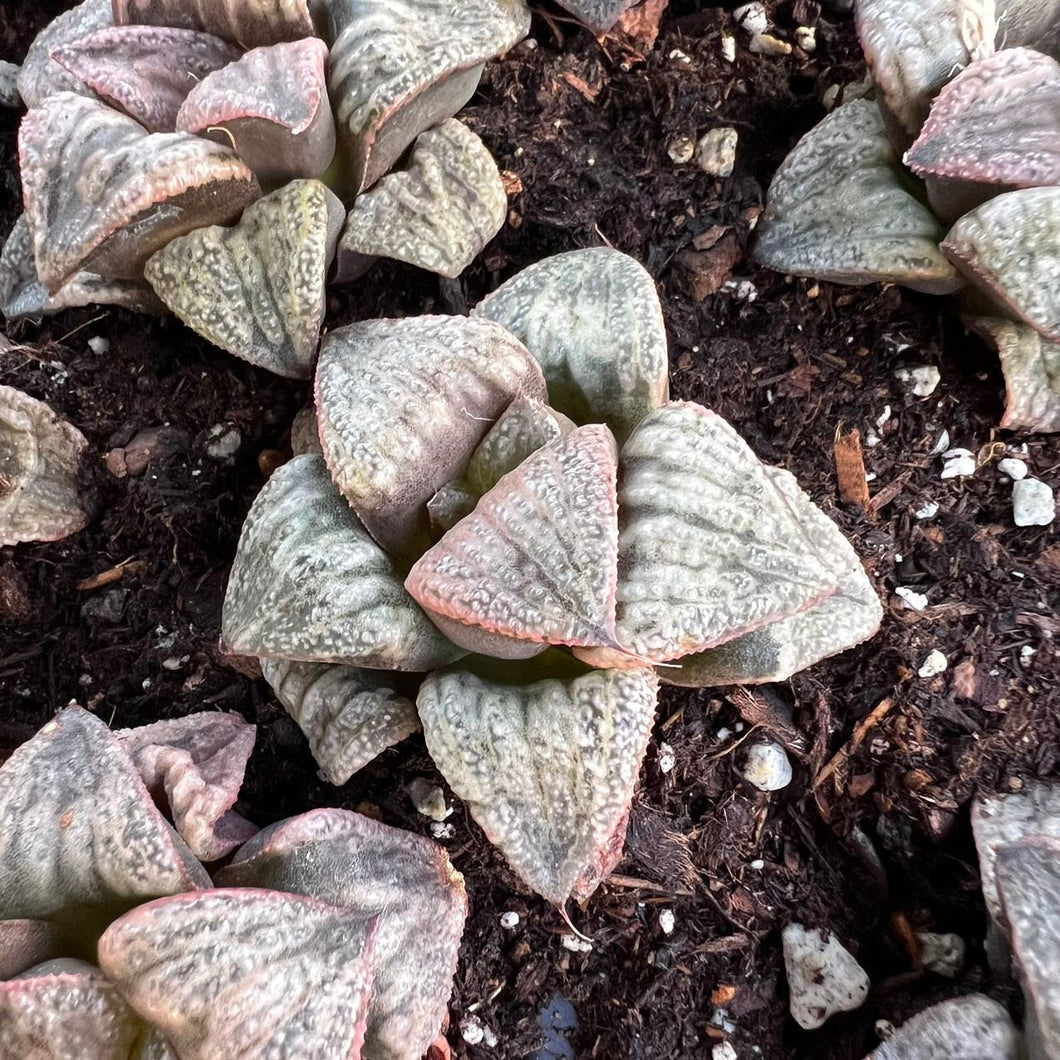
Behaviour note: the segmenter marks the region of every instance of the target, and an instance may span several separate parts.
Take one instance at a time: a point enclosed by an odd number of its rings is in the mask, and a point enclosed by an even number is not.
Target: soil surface
[[[585,955],[562,948],[560,918],[519,883],[459,805],[448,847],[472,900],[451,1007],[455,1056],[517,1058],[542,1048],[541,1013],[566,1008],[576,1057],[702,1058],[728,1033],[740,1058],[860,1058],[878,1043],[876,1020],[898,1021],[940,998],[981,988],[1013,1001],[990,982],[982,952],[984,917],[967,809],[976,791],[1017,790],[1025,778],[1057,775],[1060,762],[1055,654],[1060,550],[1053,528],[1016,529],[996,458],[1025,443],[1031,472],[1058,487],[1060,456],[1056,439],[998,432],[1003,386],[996,358],[962,327],[948,302],[894,288],[844,288],[759,270],[746,255],[770,176],[797,138],[823,116],[826,90],[858,82],[864,73],[849,17],[804,1],[770,5],[781,37],[793,39],[794,17],[816,22],[817,52],[755,56],[738,30],[735,62],[723,59],[720,34],[734,29],[724,8],[674,0],[653,48],[595,39],[552,6],[537,11],[531,38],[488,70],[464,117],[494,152],[511,190],[510,223],[457,283],[389,263],[331,297],[327,326],[378,316],[462,311],[520,268],[551,253],[607,242],[641,260],[658,281],[669,332],[674,396],[702,401],[731,421],[764,460],[786,467],[852,538],[887,605],[884,627],[873,641],[775,687],[664,692],[619,874],[572,916],[594,945]],[[308,391],[225,355],[176,323],[99,307],[8,327],[17,349],[0,354],[0,380],[46,400],[87,435],[99,513],[88,528],[65,541],[0,550],[0,759],[73,699],[120,727],[203,710],[235,710],[259,727],[239,810],[260,825],[319,806],[358,808],[427,835],[403,788],[414,775],[440,781],[418,736],[387,752],[340,789],[321,781],[299,731],[267,689],[216,650],[224,583],[245,514]],[[792,919],[833,928],[872,975],[873,992],[863,1008],[807,1035],[789,1019],[778,931]],[[740,745],[764,728],[788,745],[796,770],[792,784],[769,797],[747,788],[733,771]],[[670,148],[722,124],[739,130],[736,171],[724,181],[671,159]],[[0,58],[20,61],[34,32],[67,4],[51,0],[6,0],[0,16]],[[860,428],[872,499],[868,507],[840,502],[833,453],[837,431]],[[968,964],[956,981],[919,971],[913,930],[957,931],[969,944]],[[170,444],[139,477],[115,478],[101,458],[142,429],[168,426]],[[0,111],[0,228],[6,233],[19,210],[15,111]],[[942,481],[936,444],[944,431],[981,462],[974,477]],[[893,373],[909,364],[938,365],[943,382],[930,398],[914,398]],[[465,1046],[457,1027],[472,1012],[499,1037],[495,1048]],[[234,457],[211,459],[206,446],[218,425],[240,432]],[[949,669],[928,680],[916,674],[931,649],[945,653]],[[899,584],[927,594],[926,610],[909,611],[892,592]],[[517,929],[503,930],[498,918],[509,909],[522,916]],[[659,768],[662,741],[677,759],[671,772]],[[121,578],[93,587],[92,578],[121,565]],[[674,911],[673,934],[659,930],[660,910]],[[929,502],[939,506],[933,519],[913,515]]]

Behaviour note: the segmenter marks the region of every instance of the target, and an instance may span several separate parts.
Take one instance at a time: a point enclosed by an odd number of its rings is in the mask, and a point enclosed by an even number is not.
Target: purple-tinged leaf
[[[930,293],[948,293],[960,286],[959,276],[938,247],[944,232],[937,218],[907,190],[899,158],[887,138],[878,108],[867,100],[855,100],[836,109],[798,142],[772,178],[765,211],[758,223],[754,257],[761,264],[779,271],[857,286],[888,281]]]
[[[61,955],[60,936],[54,927],[45,921],[24,919],[0,920],[0,980],[10,979],[39,963]]]
[[[1000,358],[1006,389],[1006,411],[999,425],[1003,429],[1019,429],[1045,433],[1060,431],[1060,343],[1050,342],[1029,326],[998,318],[978,318],[971,323],[996,348]]]
[[[144,1029],[140,1020],[124,1001],[115,987],[96,967],[78,960],[60,959],[43,963],[15,979],[0,983],[0,1055],[7,1060],[127,1060]]]
[[[618,449],[607,426],[583,426],[532,454],[479,501],[474,511],[456,525],[414,565],[405,583],[410,594],[454,643],[471,651],[506,658],[528,658],[551,644],[617,648],[614,627],[618,542],[616,482]]]
[[[216,345],[249,362],[288,378],[310,377],[326,306],[325,280],[345,211],[337,197],[318,180],[293,181],[247,207],[237,225],[202,227],[171,241],[151,257],[143,271],[157,295],[184,323]]]
[[[402,586],[401,577],[390,558],[366,532],[332,482],[321,457],[306,455],[294,458],[275,471],[254,502],[244,524],[229,581],[222,618],[222,644],[233,653],[310,662],[330,662],[381,669],[423,671],[451,662],[463,654],[442,636]]]
[[[894,1034],[868,1056],[865,1060],[1020,1060],[1020,1037],[1004,1005],[982,994],[971,994],[935,1004],[906,1021]]]
[[[818,543],[819,529],[808,525],[748,446],[720,416],[694,403],[673,403],[649,414],[621,451],[619,566],[617,625],[619,642],[641,656],[661,662],[714,647],[819,604],[837,593],[837,579]]]
[[[20,109],[23,104],[18,89],[17,81],[20,71],[20,67],[14,63],[4,60],[0,60],[0,106],[16,109]]]
[[[88,443],[79,430],[57,416],[47,404],[11,387],[0,386],[0,548],[26,541],[48,541],[61,539],[83,528],[89,520],[90,511],[78,482],[81,460]]]
[[[640,0],[559,0],[560,5],[596,34],[600,35],[611,29],[628,9]]]
[[[345,666],[262,658],[262,674],[280,702],[297,723],[306,737],[315,760],[330,783],[340,785],[383,751],[419,730],[420,724],[413,700],[408,696],[416,687],[399,675]]]
[[[207,32],[247,49],[306,38],[315,34],[307,0],[113,0],[114,20],[117,25],[144,25],[177,27]]]
[[[610,842],[629,806],[655,713],[657,681],[650,668],[630,670],[597,670],[569,680],[547,679],[520,686],[499,684],[458,669],[429,675],[421,688],[417,702],[430,755],[454,792],[468,804],[471,814],[521,878],[537,892],[556,905],[564,903],[589,866]]]
[[[1026,46],[1051,55],[1055,58],[1060,58],[1060,9],[1053,0],[996,0],[998,35],[998,47],[1004,49]]]
[[[474,94],[485,61],[508,50],[528,33],[531,15],[524,0],[465,0],[457,5],[445,0],[324,0],[322,16],[329,22],[329,39],[332,43],[328,78],[340,137],[344,143],[354,194],[371,185],[394,165],[420,133],[457,113]]]
[[[706,651],[686,656],[657,670],[663,683],[692,687],[728,684],[754,684],[787,680],[791,675],[866,640],[877,632],[883,613],[879,598],[856,552],[836,524],[821,511],[800,488],[793,474],[779,468],[765,469],[801,523],[804,532],[811,536],[839,587],[838,592],[820,604]]]
[[[378,257],[393,258],[450,278],[459,276],[503,226],[507,212],[507,196],[495,160],[480,139],[463,124],[452,118],[421,134],[414,142],[407,165],[387,175],[354,201],[340,244],[337,278],[341,281],[358,277]]]
[[[65,708],[30,740],[16,749],[0,770],[0,918],[60,918],[67,912],[76,929],[89,907],[126,907],[152,897],[211,886],[208,876],[156,808],[123,747],[103,723],[82,708]]]
[[[239,59],[240,49],[216,37],[191,30],[144,26],[119,26],[104,29],[52,50],[52,58],[106,101],[135,119],[150,132],[174,132],[179,110],[187,95],[205,76]]]
[[[319,38],[311,37],[298,41],[257,48],[245,54],[241,59],[209,75],[190,91],[176,119],[177,129],[231,145],[264,186],[275,187],[295,178],[318,178],[328,169],[335,152],[335,127],[324,78],[328,47]]]
[[[136,1012],[163,1032],[183,1060],[356,1060],[361,1054],[368,1004],[375,972],[374,943],[376,921],[359,913],[303,897],[261,889],[203,891],[144,904],[114,922],[101,937],[98,948],[100,965]]]
[[[254,746],[256,728],[234,714],[205,712],[116,732],[152,797],[168,806],[176,829],[199,861],[210,862],[225,856],[257,832],[258,828],[231,810],[243,781],[246,765]]]
[[[607,841],[596,849],[571,890],[571,897],[575,902],[582,903],[592,896],[623,859],[625,842],[629,823],[630,807],[628,807]]]
[[[111,0],[83,0],[83,2],[59,15],[40,32],[31,44],[18,76],[18,90],[27,108],[35,108],[49,95],[60,92],[71,92],[95,98],[95,93],[51,58],[52,50],[77,41],[93,32],[114,25]]]
[[[65,92],[50,96],[25,116],[19,131],[19,150],[24,201],[40,279],[52,294],[82,269],[111,278],[138,279],[149,256],[177,236],[204,225],[233,220],[260,192],[255,178],[230,149],[187,134],[149,134],[137,122],[98,102]]]
[[[424,316],[393,320],[370,320],[334,330],[324,339],[317,368],[315,388],[321,442],[331,475],[370,533],[388,550],[419,553],[427,539],[425,505],[441,486],[463,471],[474,450],[502,411],[521,393],[545,400],[545,384],[539,367],[521,343],[496,323],[456,316]]]
[[[993,54],[996,31],[995,0],[858,0],[855,14],[857,31],[871,74],[881,93],[880,108],[888,121],[888,130],[899,149],[905,149],[917,135],[927,116],[933,98],[954,73],[974,60],[985,58]]]
[[[380,919],[374,949],[376,976],[369,1008],[364,1054],[372,1060],[420,1060],[444,1022],[467,906],[462,876],[454,870],[444,849],[428,840],[347,811],[321,808],[263,829],[217,876],[221,886],[259,886],[306,895]]]
[[[458,478],[442,486],[427,503],[426,508],[430,530],[434,537],[439,538],[474,510],[480,495],[470,488],[464,479]]]
[[[975,286],[1053,342],[1060,342],[1060,187],[1025,189],[1007,193],[990,200],[964,216],[951,228],[941,247],[946,254]]]
[[[473,313],[500,323],[525,344],[542,366],[552,405],[578,423],[606,422],[621,444],[644,416],[668,400],[668,352],[662,311],[653,278],[632,257],[607,247],[596,247],[554,255],[524,269],[480,302]]]

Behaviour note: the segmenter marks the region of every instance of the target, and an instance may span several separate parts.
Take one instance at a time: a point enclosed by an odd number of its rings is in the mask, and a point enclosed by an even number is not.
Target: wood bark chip
[[[861,443],[860,432],[856,427],[844,433],[837,429],[834,445],[834,452],[839,496],[844,503],[855,504],[868,508],[870,500]]]

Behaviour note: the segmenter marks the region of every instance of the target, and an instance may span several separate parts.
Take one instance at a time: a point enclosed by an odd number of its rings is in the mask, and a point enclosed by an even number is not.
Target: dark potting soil
[[[458,803],[448,847],[472,900],[451,1007],[455,1056],[518,1058],[566,1038],[575,1057],[705,1058],[726,1017],[739,1058],[859,1058],[877,1044],[876,1020],[899,1020],[941,998],[983,988],[1011,1001],[988,977],[981,952],[984,917],[967,809],[975,791],[1017,790],[1026,778],[1057,775],[1060,697],[1055,659],[1060,548],[1052,528],[1014,528],[1009,492],[991,462],[1007,445],[1026,443],[1031,471],[1056,488],[1060,475],[1057,439],[998,432],[1003,386],[996,358],[962,328],[948,303],[895,288],[848,289],[759,270],[746,255],[770,175],[797,138],[823,116],[826,89],[859,81],[864,71],[848,17],[821,14],[814,55],[753,56],[741,31],[734,64],[721,57],[720,34],[733,28],[723,8],[675,0],[653,49],[597,41],[551,6],[537,13],[531,38],[490,67],[464,117],[493,150],[511,191],[510,223],[457,283],[389,263],[331,297],[327,324],[418,312],[461,312],[521,267],[555,252],[607,242],[643,261],[659,283],[669,332],[674,396],[704,402],[731,421],[763,459],[786,467],[852,538],[888,605],[883,628],[873,641],[779,685],[754,689],[664,690],[618,876],[572,917],[594,943],[587,955],[563,949],[559,916],[520,884]],[[223,587],[243,519],[275,450],[288,451],[288,426],[308,391],[219,352],[175,322],[94,307],[7,329],[18,349],[0,355],[0,380],[46,400],[88,435],[99,513],[88,528],[65,541],[0,550],[0,760],[72,699],[119,727],[206,710],[235,710],[259,727],[239,810],[261,825],[319,806],[353,807],[427,835],[403,788],[414,775],[440,781],[419,737],[404,741],[337,790],[320,780],[302,737],[261,680],[216,650]],[[833,928],[872,975],[873,992],[863,1008],[807,1035],[789,1019],[778,930],[792,919]],[[789,747],[795,781],[771,797],[751,791],[733,772],[740,743],[766,729]],[[669,147],[721,124],[739,130],[736,172],[722,181],[670,158]],[[880,440],[864,452],[873,500],[867,508],[839,501],[834,465],[835,434],[854,426]],[[33,34],[67,2],[6,0],[0,13],[0,57],[20,61]],[[920,970],[910,938],[915,930],[958,931],[969,943],[969,962],[955,981]],[[17,113],[0,110],[0,228],[6,234],[18,211]],[[144,474],[116,479],[101,460],[143,428],[172,428]],[[975,476],[943,482],[933,448],[943,430],[983,461]],[[898,366],[937,364],[943,382],[928,399],[913,398],[892,374]],[[457,1026],[471,1011],[499,1036],[496,1047],[466,1047]],[[769,4],[781,34],[817,14],[817,3]],[[210,458],[206,449],[218,424],[240,432],[233,457]],[[916,673],[932,648],[948,656],[947,672],[926,680]],[[927,594],[928,608],[911,612],[892,593],[901,584]],[[660,771],[660,741],[673,748],[674,769]],[[675,913],[673,934],[660,932],[661,909]],[[499,915],[518,911],[518,928],[502,930]],[[912,513],[933,501],[936,517],[919,521]],[[89,338],[107,339],[107,353],[91,352]]]

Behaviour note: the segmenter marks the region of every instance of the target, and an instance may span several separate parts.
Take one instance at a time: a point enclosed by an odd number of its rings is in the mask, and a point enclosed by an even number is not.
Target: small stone
[[[738,1055],[731,1043],[726,1041],[714,1045],[711,1054],[712,1060],[737,1060]]]
[[[938,367],[931,365],[918,365],[896,369],[894,373],[895,378],[900,382],[906,385],[907,389],[916,397],[928,397],[935,391],[940,381],[941,377]]]
[[[667,743],[664,742],[659,745],[657,762],[660,773],[667,774],[672,771],[676,763],[676,757],[673,748]]]
[[[739,301],[744,301],[750,304],[756,300],[758,294],[756,286],[749,278],[734,278],[725,281],[722,285],[721,291],[732,296]]]
[[[415,808],[421,815],[427,817],[436,822],[445,821],[454,811],[446,805],[444,794],[440,787],[431,783],[424,778],[416,777],[408,784],[406,789]]]
[[[692,138],[687,136],[681,136],[670,143],[668,147],[668,154],[671,160],[676,164],[684,164],[690,161],[695,154],[696,146]]]
[[[430,826],[430,832],[435,839],[440,841],[451,839],[455,836],[455,828],[452,824],[443,822],[432,822]]]
[[[945,672],[948,666],[948,661],[946,656],[939,650],[933,649],[928,655],[918,670],[918,675],[922,678],[930,678]]]
[[[769,27],[769,18],[764,4],[760,2],[752,2],[737,7],[733,10],[732,15],[734,22],[752,35],[764,34]]]
[[[671,909],[664,909],[659,912],[658,921],[659,927],[664,935],[668,935],[672,934],[675,928],[675,915]]]
[[[105,355],[109,351],[110,345],[109,340],[100,336],[90,337],[87,343],[90,350],[95,354],[99,356]]]
[[[734,169],[738,134],[734,127],[720,127],[708,131],[698,142],[695,147],[695,159],[698,166],[709,175],[722,178],[731,176]]]
[[[8,61],[0,61],[0,106],[18,108],[23,104],[17,85],[17,81],[20,70],[19,66]]]
[[[1037,649],[1031,645],[1027,644],[1021,647],[1020,652],[1020,660],[1023,666],[1029,666],[1032,658],[1037,653]]]
[[[838,100],[841,89],[841,86],[837,84],[831,84],[824,92],[822,96],[822,105],[828,110],[833,110]]]
[[[469,1045],[477,1045],[482,1043],[485,1037],[485,1028],[481,1021],[474,1015],[469,1015],[460,1021],[460,1031],[462,1039]]]
[[[768,56],[785,56],[790,54],[792,50],[792,44],[765,33],[760,33],[753,36],[749,43],[749,50],[753,53]]]
[[[113,589],[101,595],[92,597],[81,606],[81,616],[87,620],[110,624],[120,621],[129,592],[124,589]]]
[[[1054,520],[1056,512],[1055,498],[1049,486],[1038,479],[1027,478],[1014,482],[1012,494],[1014,524],[1021,527],[1050,525]]]
[[[795,29],[795,40],[798,47],[807,54],[811,54],[815,52],[816,48],[816,32],[815,27],[800,26]]]
[[[962,938],[954,933],[916,932],[921,945],[921,963],[925,969],[947,978],[954,978],[962,971],[965,961],[966,945]]]
[[[868,994],[870,983],[867,973],[830,930],[825,936],[821,931],[808,929],[796,922],[785,927],[782,933],[783,954],[790,992],[789,1009],[796,1022],[805,1030],[818,1029],[833,1013],[854,1010],[862,1005]]]
[[[943,480],[974,475],[977,467],[975,457],[969,450],[962,448],[954,448],[947,451],[942,454],[944,466],[940,476]]]
[[[919,520],[925,520],[933,518],[939,512],[939,504],[932,501],[924,504],[914,512],[915,518]]]
[[[734,37],[728,34],[722,34],[721,41],[721,54],[723,59],[730,63],[735,62],[736,54],[736,42]]]
[[[763,859],[755,859],[750,862],[750,867],[754,870],[759,871],[765,868],[765,863]]]
[[[592,944],[589,940],[581,938],[571,933],[564,933],[560,939],[562,946],[569,951],[577,953],[587,953],[591,952],[593,948]]]
[[[501,927],[507,930],[511,930],[517,927],[520,922],[520,915],[514,911],[505,911],[500,918]]]
[[[750,745],[742,769],[742,775],[748,782],[761,791],[769,792],[781,789],[788,785],[792,778],[792,768],[784,747],[771,739]]]
[[[950,436],[948,431],[944,429],[941,433],[935,444],[928,454],[933,456],[941,454],[948,449],[950,442]]]
[[[206,443],[206,454],[213,459],[222,461],[231,459],[239,449],[242,442],[241,432],[235,426],[227,424],[215,424],[208,432]]]
[[[904,586],[900,586],[895,589],[895,594],[902,599],[907,609],[918,611],[924,610],[928,604],[928,599],[926,595],[917,592],[911,588]]]
[[[1014,482],[1019,481],[1027,477],[1028,471],[1026,463],[1022,460],[1012,457],[1003,459],[998,462],[997,468],[1000,473],[1006,476]]]

